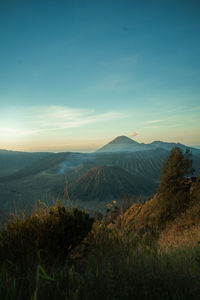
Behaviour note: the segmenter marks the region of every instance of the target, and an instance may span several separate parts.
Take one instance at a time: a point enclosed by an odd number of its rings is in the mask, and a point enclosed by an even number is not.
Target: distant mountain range
[[[78,153],[74,152],[52,153],[31,153],[0,150],[0,209],[6,210],[10,207],[12,207],[11,203],[21,203],[20,208],[37,200],[48,201],[49,198],[56,198],[62,195],[68,181],[67,188],[72,200],[91,201],[95,200],[100,202],[120,198],[122,194],[139,196],[142,193],[147,198],[155,193],[159,180],[162,165],[164,161],[173,147],[179,147],[184,150],[188,148],[192,151],[193,166],[196,171],[196,174],[200,173],[200,150],[177,143],[169,143],[158,141],[149,144],[139,143],[125,136],[120,136],[93,153]]]
[[[97,152],[132,152],[150,150],[161,148],[162,149],[169,151],[174,147],[178,147],[184,150],[190,148],[192,153],[200,153],[200,150],[192,147],[189,147],[179,143],[170,143],[159,141],[155,141],[151,143],[147,144],[143,143],[139,143],[125,136],[119,136],[104,146],[97,150]]]
[[[198,173],[200,170],[200,150],[183,145],[179,143],[168,143],[160,141],[156,141],[149,144],[139,143],[125,136],[119,136],[95,152],[91,153],[66,152],[58,153],[30,153],[14,151],[0,150],[0,182],[5,182],[22,178],[29,176],[33,176],[42,172],[47,172],[53,174],[61,174],[69,176],[70,180],[74,181],[90,169],[96,166],[117,166],[122,168],[135,176],[143,176],[152,180],[158,180],[162,164],[164,160],[168,155],[170,150],[174,147],[179,147],[184,150],[189,148],[192,152],[194,163],[194,167]]]

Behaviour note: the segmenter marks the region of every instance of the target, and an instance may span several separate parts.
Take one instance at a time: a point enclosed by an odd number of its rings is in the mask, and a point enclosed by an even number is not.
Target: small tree
[[[158,194],[160,198],[160,207],[163,212],[166,216],[171,217],[183,208],[189,199],[189,191],[184,181],[184,176],[188,176],[188,175],[193,173],[192,162],[191,157],[191,153],[189,149],[186,150],[184,154],[180,148],[176,147],[171,150],[170,154],[164,162],[161,173],[159,189],[158,190]]]

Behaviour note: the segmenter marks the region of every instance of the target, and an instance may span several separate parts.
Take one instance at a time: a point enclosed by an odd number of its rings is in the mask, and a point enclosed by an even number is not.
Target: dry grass
[[[135,204],[121,216],[117,221],[115,226],[117,230],[121,230],[122,234],[127,233],[134,231],[140,239],[144,237],[148,231],[148,238],[156,239],[157,244],[160,249],[167,249],[172,247],[176,248],[189,247],[195,247],[200,240],[200,197],[199,182],[198,182],[192,186],[190,192],[190,201],[187,207],[183,210],[178,211],[169,219],[162,219],[162,213],[159,206],[159,202],[160,200],[158,195],[156,195],[149,201],[144,204],[141,203]]]
[[[181,213],[175,220],[171,221],[167,224],[165,229],[160,233],[158,241],[158,245],[162,248],[174,247],[178,247],[178,248],[187,246],[192,247],[196,245],[200,239],[200,202],[198,201],[194,201],[190,203],[190,205],[187,210]]]

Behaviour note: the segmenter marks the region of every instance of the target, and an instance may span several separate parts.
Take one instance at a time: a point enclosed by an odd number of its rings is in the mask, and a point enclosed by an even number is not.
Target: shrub
[[[88,214],[75,208],[73,209],[69,209],[61,205],[48,208],[43,208],[38,211],[34,212],[29,216],[21,220],[19,217],[9,217],[0,235],[0,258],[1,262],[7,260],[11,261],[20,265],[19,267],[36,265],[35,264],[38,260],[38,256],[44,263],[51,263],[52,259],[59,259],[66,258],[70,250],[77,246],[90,230],[92,226],[93,220]]]

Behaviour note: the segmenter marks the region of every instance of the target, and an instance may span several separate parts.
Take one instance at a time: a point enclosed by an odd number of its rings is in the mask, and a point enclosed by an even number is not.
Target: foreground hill
[[[131,174],[125,170],[117,166],[97,166],[92,168],[75,181],[71,186],[70,191],[70,196],[72,199],[91,200],[97,200],[101,201],[119,199],[125,194],[130,196],[137,195],[137,196],[141,193],[149,195],[155,190],[156,185],[149,181],[144,177],[135,176]]]
[[[160,210],[160,202],[161,200],[157,194],[149,201],[145,203],[137,203],[135,204],[121,216],[120,221],[124,228],[125,232],[129,232],[134,229],[136,233],[140,236],[142,236],[144,232],[148,232],[151,236],[155,232],[158,245],[163,248],[174,247],[191,246],[195,246],[200,240],[200,176],[198,176],[197,181],[191,185],[190,190],[190,200],[186,207],[179,211],[176,211],[174,215],[170,218],[161,223],[158,222],[162,216],[162,212]]]

